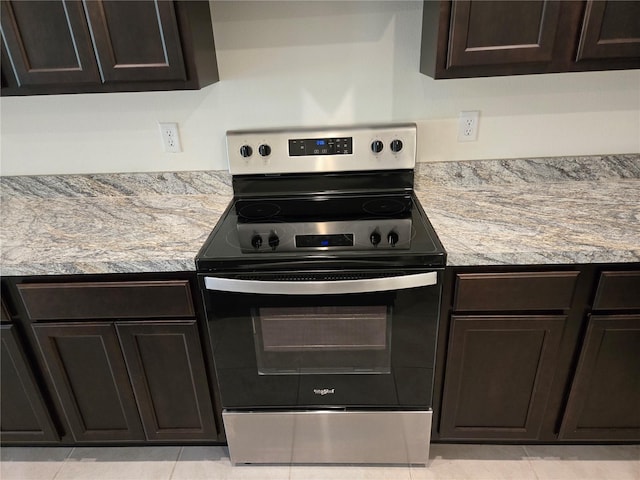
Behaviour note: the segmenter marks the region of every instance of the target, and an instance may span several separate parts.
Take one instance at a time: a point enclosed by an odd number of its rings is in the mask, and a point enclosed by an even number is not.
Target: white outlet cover
[[[178,124],[174,122],[159,122],[159,126],[160,130],[162,143],[164,151],[168,153],[178,153],[182,151],[179,133]]]
[[[480,111],[461,111],[459,115],[458,128],[458,142],[465,142],[476,141],[478,137],[479,117]]]

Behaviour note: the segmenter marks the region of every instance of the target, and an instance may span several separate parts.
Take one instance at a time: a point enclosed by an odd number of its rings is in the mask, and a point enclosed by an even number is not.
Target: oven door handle
[[[388,277],[330,281],[274,281],[248,280],[219,277],[204,277],[205,289],[218,291],[255,294],[300,295],[328,295],[358,293],[365,293],[389,291],[436,285],[438,276],[436,271],[424,273]]]

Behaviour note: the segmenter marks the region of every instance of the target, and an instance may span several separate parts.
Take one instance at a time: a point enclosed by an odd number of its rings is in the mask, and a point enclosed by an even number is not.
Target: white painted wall
[[[416,121],[419,126],[419,161],[576,155],[640,152],[640,70],[433,81],[419,72],[422,1],[321,2],[301,1],[216,1],[211,4],[221,81],[200,91],[7,97],[1,99],[1,171],[2,175],[226,169],[225,132],[229,129],[287,126]],[[478,142],[457,143],[456,117],[460,110],[481,110]],[[179,122],[183,153],[164,154],[161,147],[157,121]]]

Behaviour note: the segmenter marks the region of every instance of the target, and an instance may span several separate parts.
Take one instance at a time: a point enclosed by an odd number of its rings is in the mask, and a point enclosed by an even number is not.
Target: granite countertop
[[[1,177],[0,207],[1,211],[0,227],[1,271],[2,276],[33,275],[195,271],[194,257],[217,222],[232,197],[231,178],[227,172],[181,172],[177,173],[159,173],[16,177]]]
[[[640,262],[640,154],[630,155],[417,164],[415,184],[417,195],[447,251],[449,265],[558,264]],[[231,179],[227,172],[181,172],[177,173],[156,173],[15,177],[0,177],[0,223],[1,273],[5,276],[34,275],[194,271],[194,258],[232,197]]]
[[[447,251],[449,265],[514,265],[640,262],[640,155],[618,156],[464,162],[420,166],[415,183],[418,196]]]

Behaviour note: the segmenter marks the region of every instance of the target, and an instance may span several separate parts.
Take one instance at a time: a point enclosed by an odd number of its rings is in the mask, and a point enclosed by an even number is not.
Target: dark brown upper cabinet
[[[640,56],[640,1],[589,1],[586,5],[582,22],[576,60],[578,62],[596,59],[604,59],[625,58],[638,60]]]
[[[85,7],[95,42],[95,46],[101,71],[106,82],[123,81],[162,80],[186,80],[186,72],[182,55],[180,38],[174,6],[171,2],[109,1],[85,2]]]
[[[131,1],[97,0],[86,2],[77,0],[17,1],[1,1],[3,43],[2,48],[2,95],[20,95],[125,91],[199,89],[218,80],[218,75],[209,3],[205,1],[179,1],[175,2],[154,0]]]
[[[577,1],[539,0],[533,1],[473,0],[455,0],[438,2],[424,1],[421,59],[420,71],[436,79],[598,70],[640,68],[640,1]]]
[[[6,40],[7,51],[10,55],[10,65],[2,65],[3,71],[12,67],[16,80],[20,86],[30,87],[39,85],[100,82],[100,76],[91,43],[90,33],[81,3],[64,1],[57,2],[41,1],[26,2],[14,1],[2,1],[1,6],[3,36]]]

